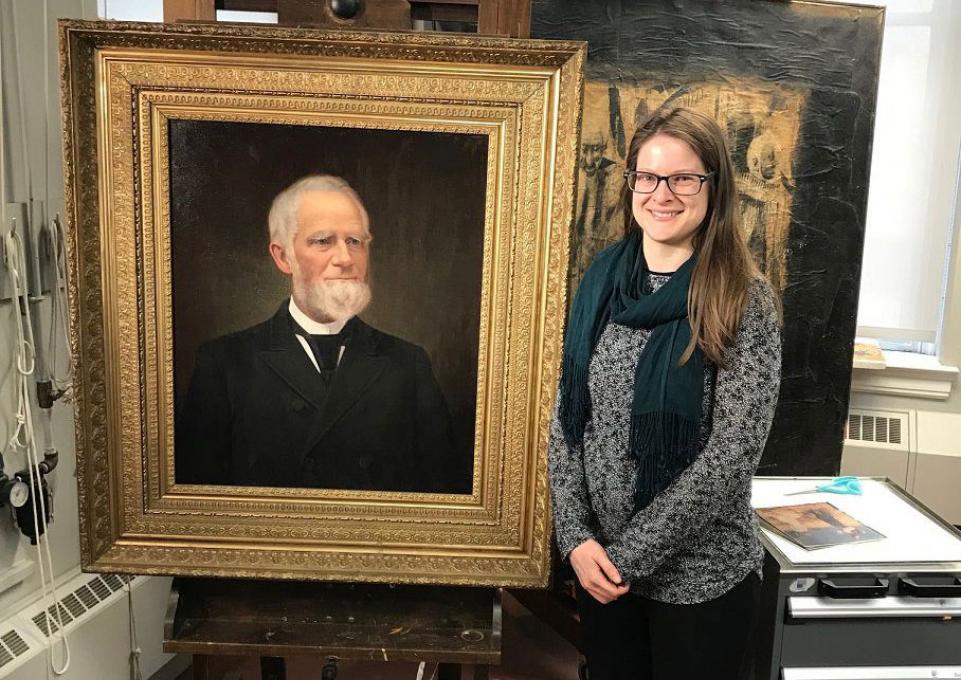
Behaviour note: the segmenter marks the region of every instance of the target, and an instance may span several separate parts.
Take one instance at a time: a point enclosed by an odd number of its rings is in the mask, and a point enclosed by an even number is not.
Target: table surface
[[[811,489],[831,478],[793,478],[755,478],[752,485],[752,506],[757,508],[820,502],[828,502],[885,536],[883,540],[807,550],[767,529],[762,528],[768,539],[795,565],[828,563],[842,565],[846,564],[929,563],[961,562],[961,537],[944,527],[906,500],[889,482],[867,479],[860,480],[864,491],[862,496],[821,493],[787,496],[790,492]]]

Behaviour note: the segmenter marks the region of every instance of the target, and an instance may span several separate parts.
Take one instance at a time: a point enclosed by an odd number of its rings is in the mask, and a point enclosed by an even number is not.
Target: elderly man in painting
[[[269,252],[278,270],[291,277],[291,295],[266,322],[204,343],[198,350],[193,376],[176,427],[175,471],[177,483],[218,484],[394,491],[467,492],[450,475],[451,426],[448,408],[434,376],[427,353],[420,347],[373,328],[357,317],[371,300],[368,276],[371,236],[367,212],[356,193],[342,178],[315,174],[299,180],[275,197],[269,213]]]

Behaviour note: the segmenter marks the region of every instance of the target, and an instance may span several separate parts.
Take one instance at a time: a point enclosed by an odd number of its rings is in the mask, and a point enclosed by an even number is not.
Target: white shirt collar
[[[347,323],[347,320],[336,321],[328,323],[321,323],[312,319],[303,312],[296,304],[292,296],[288,307],[290,315],[293,319],[303,330],[312,335],[333,335],[339,333]]]

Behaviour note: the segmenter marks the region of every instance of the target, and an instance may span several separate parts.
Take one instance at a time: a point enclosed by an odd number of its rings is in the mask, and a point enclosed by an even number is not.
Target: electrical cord
[[[47,628],[49,642],[48,649],[49,668],[58,676],[65,674],[70,665],[70,650],[56,591],[56,577],[49,542],[45,493],[40,492],[42,475],[41,460],[37,451],[30,394],[31,377],[35,366],[35,345],[32,330],[29,296],[25,286],[21,286],[21,272],[25,266],[22,242],[16,231],[4,235],[6,261],[14,304],[21,308],[13,310],[17,334],[17,406],[16,415],[17,425],[10,442],[11,446],[25,450],[31,477],[31,490],[36,493],[33,511],[34,534],[36,538],[37,558],[41,587],[41,596],[48,614],[54,614],[63,651],[62,655],[63,663],[59,669],[54,661],[54,637],[49,620]]]

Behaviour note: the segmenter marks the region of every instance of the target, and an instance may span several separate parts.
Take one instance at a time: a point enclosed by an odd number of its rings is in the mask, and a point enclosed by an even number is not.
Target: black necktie
[[[307,335],[306,338],[319,367],[322,373],[328,372],[332,372],[336,369],[338,362],[341,348],[343,341],[342,333],[330,335]]]
[[[291,316],[290,321],[293,332],[305,339],[311,351],[325,385],[329,384],[334,372],[337,367],[340,356],[341,348],[348,343],[353,319],[348,321],[338,334],[310,334],[294,321]]]

